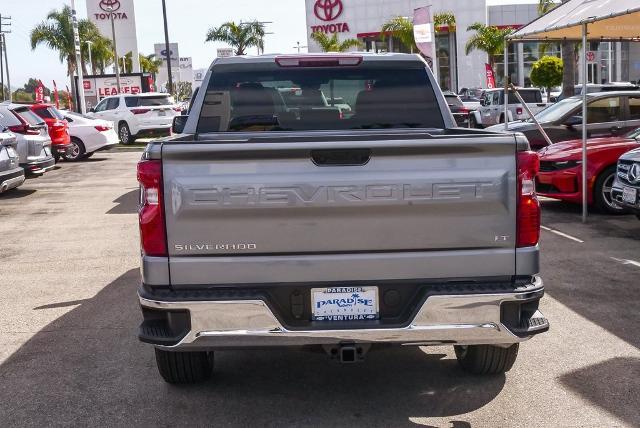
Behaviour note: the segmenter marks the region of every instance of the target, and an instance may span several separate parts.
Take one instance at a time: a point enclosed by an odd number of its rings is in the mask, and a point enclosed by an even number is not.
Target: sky
[[[271,21],[266,30],[273,33],[266,37],[266,52],[293,53],[297,41],[306,45],[306,22],[304,0],[166,0],[170,41],[179,43],[180,56],[193,58],[193,68],[207,68],[215,57],[217,48],[226,46],[215,43],[205,43],[205,36],[208,29],[230,20],[241,21]],[[65,65],[60,61],[57,53],[43,46],[31,50],[29,36],[31,29],[44,20],[49,10],[61,8],[65,4],[70,4],[70,0],[0,0],[0,14],[12,17],[12,33],[6,35],[8,55],[10,66],[12,88],[21,87],[31,77],[39,78],[49,88],[53,79],[62,87],[61,82],[68,82]],[[161,0],[135,0],[136,19],[139,51],[145,54],[153,53],[153,44],[164,42]],[[535,3],[537,0],[488,0],[489,4]],[[79,18],[86,18],[86,0],[75,0]]]

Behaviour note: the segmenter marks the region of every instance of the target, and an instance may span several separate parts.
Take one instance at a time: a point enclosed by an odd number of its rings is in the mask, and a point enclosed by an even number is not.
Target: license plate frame
[[[341,287],[333,287],[313,288],[311,291],[311,313],[313,321],[330,322],[338,322],[371,321],[379,319],[379,296],[378,287],[374,286],[355,286],[353,287],[343,286]]]
[[[635,205],[637,204],[638,192],[636,188],[628,187],[623,187],[623,189],[622,198],[623,202],[630,204]]]
[[[158,112],[158,116],[161,117],[165,117],[167,116],[167,112],[164,110],[159,110]]]

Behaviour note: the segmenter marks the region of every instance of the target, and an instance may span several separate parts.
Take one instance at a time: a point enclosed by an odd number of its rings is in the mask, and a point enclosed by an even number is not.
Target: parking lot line
[[[557,230],[544,226],[540,225],[541,229],[545,230],[557,235],[568,239],[579,243],[584,243],[585,241]]]
[[[632,260],[626,259],[620,259],[615,257],[611,257],[611,259],[620,263],[624,265],[631,265],[633,266],[640,267],[640,262]]]

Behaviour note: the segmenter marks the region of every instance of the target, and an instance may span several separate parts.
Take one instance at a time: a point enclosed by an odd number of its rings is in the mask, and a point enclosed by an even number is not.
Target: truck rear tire
[[[466,371],[473,374],[482,375],[487,375],[504,373],[510,370],[515,362],[518,353],[519,345],[516,343],[507,348],[490,345],[484,345],[454,346],[457,359],[461,367]]]
[[[155,349],[156,361],[159,373],[167,383],[176,384],[188,384],[201,382],[210,378],[213,370],[214,363],[213,352],[172,352]]]

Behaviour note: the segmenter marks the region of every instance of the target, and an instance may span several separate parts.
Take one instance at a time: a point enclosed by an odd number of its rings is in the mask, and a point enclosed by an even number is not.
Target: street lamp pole
[[[107,11],[109,14],[111,23],[112,33],[113,49],[115,61],[115,65],[116,81],[118,94],[121,93],[121,86],[119,64],[119,59],[117,51],[117,44],[116,39],[114,19],[113,8],[112,6],[108,6]]]
[[[76,89],[79,99],[80,114],[86,114],[86,102],[84,94],[84,89],[82,65],[80,37],[79,36],[78,24],[75,6],[75,1],[71,0],[72,17],[72,21],[74,40],[74,44],[76,60],[76,67],[78,78]],[[72,80],[73,76],[71,76]]]
[[[91,69],[91,73],[92,75],[95,74],[95,71],[93,67],[92,58],[92,53],[91,49],[93,42],[91,41],[85,41],[86,45],[87,43],[88,49],[89,62]]]
[[[168,93],[172,93],[174,88],[173,87],[173,82],[171,64],[171,52],[169,44],[169,40],[167,18],[166,7],[165,0],[162,0],[162,4],[164,24],[165,46],[165,56],[167,64],[168,81],[167,85]]]
[[[301,49],[307,48],[307,46],[301,46],[301,44],[298,40],[297,45],[298,46],[294,46],[294,49],[297,49],[298,54],[302,53],[301,52]]]

